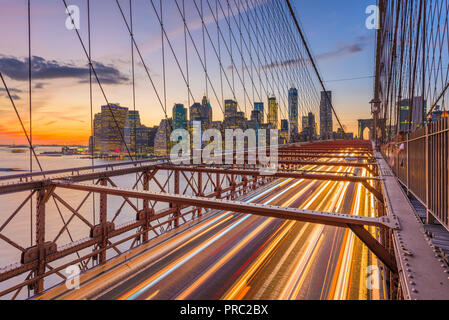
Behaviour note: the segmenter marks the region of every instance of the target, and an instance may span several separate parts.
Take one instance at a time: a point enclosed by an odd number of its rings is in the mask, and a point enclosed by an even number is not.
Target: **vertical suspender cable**
[[[207,98],[208,96],[208,82],[207,63],[206,49],[205,38],[205,25],[203,11],[203,0],[201,0],[200,6],[201,8],[201,14],[202,30],[202,34],[203,52],[203,56],[205,68],[205,92]]]
[[[131,31],[130,34],[131,58],[132,80],[132,93],[133,109],[134,113],[133,118],[133,137],[130,136],[134,143],[131,143],[131,147],[134,147],[134,156],[137,160],[137,134],[136,119],[137,121],[136,114],[136,105],[135,82],[135,65],[134,58],[133,29],[133,17],[132,4],[132,0],[129,0],[130,29]],[[136,186],[139,178],[139,173],[136,173]],[[139,201],[140,200],[136,199],[136,207],[139,208]]]
[[[183,8],[184,36],[185,51],[186,67],[186,76],[187,88],[188,105],[187,107],[189,111],[190,105],[190,85],[189,68],[188,51],[187,32],[187,28],[185,10],[185,0],[183,0]]]
[[[328,101],[337,120],[344,135],[345,132],[344,127],[339,119],[337,114],[326,89],[319,73],[314,59],[311,53],[309,48],[302,31],[300,27],[295,14],[291,5],[290,0],[286,0],[286,2],[289,8],[292,17],[295,23],[295,24],[305,48],[308,55],[311,63],[320,83],[322,88],[326,95],[327,101]]]
[[[133,34],[133,21],[132,4],[132,0],[129,0],[130,19],[131,41],[131,53],[132,75],[132,92],[133,110],[135,113],[136,109],[136,103],[135,82],[135,70],[134,53]],[[137,158],[137,142],[136,123],[135,118],[133,121],[134,149],[135,158]]]
[[[90,107],[91,134],[92,139],[91,142],[91,157],[92,173],[94,170],[94,166],[95,144],[94,130],[93,115],[93,101],[92,78],[92,66],[93,65],[89,64],[89,85]],[[89,60],[90,62],[92,57],[91,50],[91,35],[90,4],[90,0],[87,0],[87,9],[88,31],[88,50]],[[92,197],[93,221],[93,225],[95,225],[96,218],[95,207],[95,195],[93,192]]]
[[[218,19],[216,19],[217,32],[218,48],[218,57],[220,68],[220,79],[221,97],[222,101],[220,102],[224,103],[224,99],[223,82],[223,73],[222,63],[221,56],[222,58],[221,49],[221,45],[220,36],[221,32]],[[219,14],[218,7],[218,0],[215,1],[216,7],[216,15],[218,18],[218,12]],[[225,112],[223,109],[223,119],[225,119]]]
[[[29,137],[30,147],[29,145],[30,152],[29,163],[30,173],[34,172],[33,171],[33,161],[32,156],[33,152],[32,137],[32,67],[31,44],[31,9],[30,0],[28,0],[28,57],[28,61],[29,91]],[[33,203],[31,197],[30,202],[30,237],[31,247],[33,244]]]

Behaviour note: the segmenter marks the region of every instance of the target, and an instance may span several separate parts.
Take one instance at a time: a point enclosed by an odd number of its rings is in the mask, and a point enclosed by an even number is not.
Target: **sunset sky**
[[[65,27],[67,15],[62,0],[32,0],[32,40],[33,72],[32,95],[33,141],[38,144],[87,144],[90,131],[89,73],[86,58],[75,32]],[[368,5],[376,4],[374,0],[346,0],[342,1],[320,0],[293,0],[295,8],[328,89],[333,91],[334,105],[343,123],[349,131],[357,132],[357,119],[369,118],[373,83],[375,31],[365,28],[365,10]],[[115,102],[132,109],[131,60],[131,47],[128,33],[114,0],[91,1],[92,23],[92,57],[109,102]],[[0,70],[4,75],[26,127],[29,127],[28,76],[27,0],[0,0],[0,40]],[[158,92],[162,93],[161,38],[160,27],[149,0],[133,0],[134,33],[137,43],[156,85]],[[148,126],[158,125],[164,114],[136,52],[136,109],[140,111],[142,123]],[[0,84],[0,144],[25,143],[24,135],[4,88]],[[188,106],[187,89],[167,45],[166,49],[167,87],[167,110],[170,117],[173,103],[183,103]],[[184,50],[184,29],[174,0],[163,0],[165,27],[174,47],[182,57]],[[204,78],[200,63],[192,57],[190,63],[190,71],[192,90],[196,101],[200,100],[205,91]],[[193,0],[186,0],[187,19],[194,38],[200,41],[201,33],[201,21],[193,5]],[[81,13],[81,36],[87,44],[87,19],[86,0],[68,0],[68,4],[79,5]],[[105,100],[98,86],[94,81],[93,92],[93,111],[98,113]],[[214,120],[222,120],[221,108],[209,93],[214,114]],[[205,8],[206,23],[215,29],[215,21]],[[129,15],[129,0],[120,0],[125,15]],[[230,91],[225,89],[225,98],[232,98]],[[243,110],[243,101],[238,102]]]

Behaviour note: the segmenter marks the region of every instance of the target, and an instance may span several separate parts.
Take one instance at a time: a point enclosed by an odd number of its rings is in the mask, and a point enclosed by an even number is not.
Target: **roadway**
[[[163,246],[179,242],[165,253],[147,265],[143,269],[112,285],[106,291],[85,297],[89,299],[194,299],[352,299],[380,299],[383,295],[382,286],[376,272],[371,277],[375,285],[368,289],[369,266],[377,266],[377,260],[359,240],[349,230],[333,227],[227,212],[220,212],[196,225],[189,231],[189,235],[180,235],[170,239]],[[245,201],[298,208],[370,216],[374,216],[374,198],[364,187],[357,183],[284,179],[276,181],[274,185]],[[317,167],[310,166],[303,168],[309,170],[353,173],[368,175],[365,169],[354,169],[343,167]],[[175,238],[183,236],[182,242]],[[143,255],[155,254],[150,251]]]

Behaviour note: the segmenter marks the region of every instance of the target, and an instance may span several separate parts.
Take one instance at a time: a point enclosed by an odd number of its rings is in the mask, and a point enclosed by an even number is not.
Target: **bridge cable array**
[[[426,1],[422,0],[401,1],[397,0],[390,1],[380,0],[379,4],[380,16],[380,28],[378,32],[378,44],[376,80],[375,93],[379,96],[380,108],[380,124],[383,140],[392,138],[400,131],[413,131],[424,126],[431,118],[438,105],[441,111],[447,110],[447,99],[449,84],[449,41],[448,22],[449,4],[447,0]],[[401,116],[401,111],[408,110],[406,116]]]

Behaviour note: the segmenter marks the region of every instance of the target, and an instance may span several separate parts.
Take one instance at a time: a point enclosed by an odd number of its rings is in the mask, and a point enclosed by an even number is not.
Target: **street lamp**
[[[378,150],[379,147],[378,142],[378,116],[380,109],[380,105],[381,101],[377,99],[374,99],[370,101],[371,107],[371,112],[373,116],[373,136],[376,150]]]

